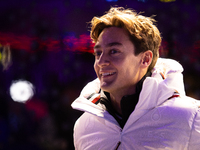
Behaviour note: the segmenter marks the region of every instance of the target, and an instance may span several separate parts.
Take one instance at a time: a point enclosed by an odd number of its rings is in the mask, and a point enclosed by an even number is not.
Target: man
[[[186,96],[184,90],[182,72],[182,66],[177,62],[173,60],[160,58],[158,53],[161,40],[160,34],[157,28],[154,24],[155,20],[138,14],[130,9],[118,8],[111,8],[108,13],[100,17],[94,17],[91,22],[91,37],[95,43],[94,50],[95,59],[94,68],[98,78],[87,85],[82,91],[80,96],[73,102],[72,107],[86,112],[76,121],[74,129],[74,142],[76,150],[110,150],[119,149],[128,150],[159,149],[170,149],[179,150],[188,149],[195,150],[200,148],[200,117],[199,102]]]

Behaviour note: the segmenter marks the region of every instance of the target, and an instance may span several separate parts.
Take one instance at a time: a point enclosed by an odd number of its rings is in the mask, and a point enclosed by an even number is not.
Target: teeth
[[[104,73],[101,75],[105,76],[115,74],[113,73]]]

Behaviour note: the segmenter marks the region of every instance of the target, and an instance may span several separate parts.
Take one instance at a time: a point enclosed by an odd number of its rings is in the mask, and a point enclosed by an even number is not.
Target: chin
[[[112,88],[111,86],[107,85],[101,85],[101,89],[106,92],[109,92],[109,94]]]

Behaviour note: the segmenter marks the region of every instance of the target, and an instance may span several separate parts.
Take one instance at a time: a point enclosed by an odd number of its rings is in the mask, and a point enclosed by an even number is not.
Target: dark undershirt
[[[147,76],[151,76],[151,73],[149,72],[137,83],[136,87],[136,91],[135,93],[131,95],[123,96],[120,103],[121,103],[121,107],[122,115],[119,114],[113,107],[110,99],[110,95],[109,93],[104,91],[106,98],[102,97],[100,99],[100,103],[104,105],[105,105],[106,109],[117,121],[122,128],[123,128],[128,119],[130,115],[134,110],[137,103],[138,103],[139,95],[141,91],[143,83]]]

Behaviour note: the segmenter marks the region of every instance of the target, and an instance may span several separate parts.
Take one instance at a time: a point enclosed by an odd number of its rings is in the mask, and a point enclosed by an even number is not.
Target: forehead
[[[103,44],[108,45],[110,43],[114,43],[116,42],[124,44],[122,43],[126,41],[131,41],[129,40],[129,36],[126,30],[122,28],[114,27],[108,27],[110,28],[105,28],[101,33],[99,36],[95,45],[97,46],[98,45],[105,45]]]

